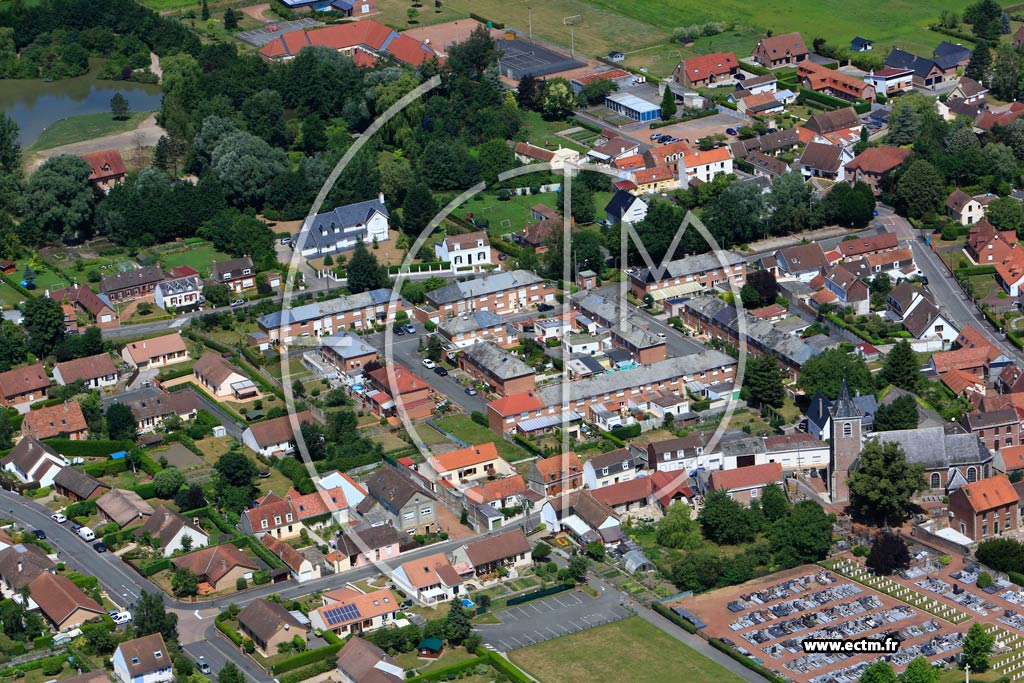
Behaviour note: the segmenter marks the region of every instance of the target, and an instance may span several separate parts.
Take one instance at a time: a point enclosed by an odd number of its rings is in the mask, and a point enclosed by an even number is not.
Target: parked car
[[[40,529],[35,529],[37,530],[33,530],[33,534],[35,535],[37,539],[42,540],[43,540],[47,538],[45,531],[44,531]]]
[[[113,617],[117,615],[122,611],[118,609],[114,609],[107,612],[109,616]]]
[[[737,136],[738,134],[737,130],[733,128],[730,127],[725,130],[726,134],[732,136]]]
[[[73,533],[78,533],[80,529],[83,529],[82,525],[73,522],[70,528]]]
[[[404,336],[405,332],[404,327],[403,327],[399,325],[395,325],[393,329],[393,333],[397,336]]]
[[[470,386],[466,387],[464,391],[467,395],[471,396],[475,396],[479,393],[478,392],[474,387]]]
[[[211,675],[211,668],[207,661],[201,655],[196,661],[196,667],[198,671],[202,674],[207,675]]]
[[[55,522],[59,524],[63,524],[67,521],[67,517],[62,513],[56,513],[51,515],[51,519]]]
[[[285,237],[280,239],[280,244],[286,246],[290,246],[292,243],[292,238],[290,237]]]
[[[433,369],[436,367],[436,363],[432,360],[428,358],[422,360],[423,367],[427,369]]]
[[[417,330],[415,326],[409,323],[403,325],[404,331],[408,334],[413,335],[411,334],[416,334]]]
[[[666,334],[663,332],[658,332],[657,335],[659,339],[664,340],[666,339]]]
[[[241,306],[245,304],[245,300],[243,299],[236,299],[230,303],[231,308],[232,307],[236,307]]]
[[[107,551],[107,548],[103,542],[95,542],[92,547],[95,551],[99,553],[103,553]]]
[[[112,617],[115,624],[119,625],[128,623],[132,621],[133,617],[131,613],[127,611],[122,611],[117,613]]]
[[[441,366],[436,366],[434,369],[435,374],[442,376],[446,376],[449,374],[448,370]]]
[[[507,254],[503,252],[499,254],[499,261],[504,261],[508,259],[508,254]]]
[[[77,532],[80,537],[85,540],[89,542],[95,540],[95,532],[88,527],[80,527]]]
[[[544,312],[548,312],[554,310],[554,306],[549,304],[543,303],[538,306],[538,311],[543,313]]]

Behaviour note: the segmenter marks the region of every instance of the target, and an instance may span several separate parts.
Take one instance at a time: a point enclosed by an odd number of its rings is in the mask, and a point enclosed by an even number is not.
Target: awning
[[[669,298],[683,297],[697,293],[704,289],[700,282],[693,282],[691,283],[686,283],[653,290],[650,294],[655,301],[660,301]]]
[[[558,415],[550,415],[532,418],[526,420],[518,424],[518,429],[523,432],[528,432],[557,427],[565,422],[575,422],[582,419],[580,415],[574,411],[571,410]]]

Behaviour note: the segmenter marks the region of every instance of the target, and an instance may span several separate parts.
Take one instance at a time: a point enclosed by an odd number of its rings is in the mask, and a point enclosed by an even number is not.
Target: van
[[[83,527],[77,531],[80,537],[87,541],[93,541],[96,537],[94,532],[88,527]]]

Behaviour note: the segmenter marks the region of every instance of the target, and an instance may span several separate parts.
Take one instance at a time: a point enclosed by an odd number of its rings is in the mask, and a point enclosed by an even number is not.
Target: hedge
[[[162,467],[147,454],[143,453],[140,458],[140,467],[143,471],[151,476],[154,476],[162,470]]]
[[[709,109],[690,115],[681,117],[677,117],[661,121],[653,122],[650,124],[650,128],[654,129],[678,123],[690,121],[712,116],[718,113],[717,109]]]
[[[53,644],[53,636],[49,635],[43,635],[38,637],[33,640],[33,650],[41,650],[50,648]]]
[[[1008,572],[1008,577],[1010,581],[1020,586],[1024,586],[1024,574],[1016,572]]]
[[[1006,338],[1018,349],[1024,350],[1024,340],[1023,342],[1016,332],[1012,331],[1007,331],[1005,334]]]
[[[408,264],[408,273],[426,272],[435,269],[448,267],[447,263],[439,261],[432,261],[428,262],[424,262]],[[388,274],[397,274],[402,271],[405,267],[404,265],[392,265],[388,267]]]
[[[341,649],[342,643],[338,643],[300,653],[292,657],[280,661],[271,667],[272,673],[277,674],[283,673],[324,660],[329,661],[333,667],[335,659],[334,655]]]
[[[955,272],[957,276],[962,276],[991,275],[996,273],[996,268],[992,265],[975,265],[965,267],[957,268]]]
[[[634,423],[633,425],[613,428],[609,433],[620,439],[625,439],[638,437],[641,432],[641,427],[640,423]]]
[[[328,657],[323,660],[287,675],[275,679],[280,683],[299,683],[320,674],[334,669],[336,665],[333,657]]]
[[[155,488],[152,482],[129,488],[144,499],[156,498]]]
[[[238,546],[238,540],[242,541],[247,546],[265,563],[273,569],[279,569],[287,566],[282,559],[273,553],[260,542],[249,536],[241,536],[236,542],[236,546],[240,548],[244,546]]]
[[[484,650],[481,656],[488,661],[489,664],[509,678],[514,683],[532,683],[532,679],[507,660],[500,656],[495,652]]]
[[[109,460],[85,464],[79,468],[89,475],[96,477],[118,474],[127,470],[128,466],[127,460],[123,458],[116,460]]]
[[[54,438],[43,441],[62,455],[69,457],[106,457],[117,452],[128,451],[135,447],[135,443],[128,440],[75,440]]]
[[[470,18],[474,19],[484,24],[499,30],[505,28],[505,25],[503,23],[497,22],[492,21],[485,18],[480,15],[474,13],[470,13]]]
[[[236,631],[232,629],[225,623],[227,621],[222,618],[223,615],[218,615],[215,619],[215,624],[217,629],[224,634],[237,646],[241,646],[243,642],[242,636]]]
[[[697,634],[700,632],[693,623],[682,617],[660,602],[653,602],[652,605],[653,610],[666,618],[676,625],[682,628],[692,634]]]
[[[89,499],[73,503],[65,508],[64,513],[68,518],[81,517],[87,517],[93,515],[97,510],[96,499]]]
[[[32,297],[31,292],[20,285],[20,280],[16,281],[6,275],[3,275],[3,280],[16,291],[23,295],[27,297]]]
[[[149,577],[161,571],[172,569],[173,564],[169,558],[163,558],[147,564],[138,566],[140,573],[145,577]]]
[[[591,132],[601,133],[603,129],[599,126],[587,121],[574,117],[571,121],[575,126],[581,127]]]
[[[54,656],[39,659],[12,667],[0,670],[0,677],[13,677],[19,675],[17,674],[41,669],[48,664],[53,663],[64,663],[66,659],[65,654],[59,654]]]
[[[872,344],[876,345],[886,343],[882,340],[870,335],[858,328],[851,325],[841,318],[834,314],[828,313],[824,317],[841,328],[851,332],[860,338]]]
[[[157,376],[158,381],[164,382],[194,374],[193,373],[193,369],[190,367],[183,368],[177,367],[178,368],[166,369],[160,372]]]
[[[839,108],[853,106],[857,103],[847,101],[842,99],[814,91],[807,88],[799,88],[798,102],[802,103],[805,101],[813,101],[828,106]]]
[[[747,668],[760,675],[772,683],[787,683],[786,679],[776,674],[764,666],[757,663],[751,658],[740,653],[717,638],[709,638],[708,641],[712,646],[726,654]]]

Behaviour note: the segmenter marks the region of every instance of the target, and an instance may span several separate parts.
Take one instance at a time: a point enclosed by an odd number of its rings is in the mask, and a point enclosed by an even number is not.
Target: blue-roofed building
[[[969,48],[942,40],[933,52],[933,60],[939,68],[943,70],[948,77],[953,76],[958,68],[966,68],[970,60],[972,52]]]
[[[382,193],[378,198],[339,207],[314,216],[297,240],[302,257],[315,258],[353,249],[359,241],[369,244],[388,240],[389,216]]]
[[[280,0],[285,6],[291,9],[310,8],[316,11],[327,11],[340,12],[350,18],[358,18],[378,13],[377,0]]]
[[[605,106],[614,112],[636,121],[647,122],[657,120],[661,115],[661,106],[650,102],[629,93],[617,92],[609,95],[605,98]]]
[[[860,52],[869,51],[873,49],[872,41],[859,36],[858,36],[851,40],[850,46],[853,51]]]

